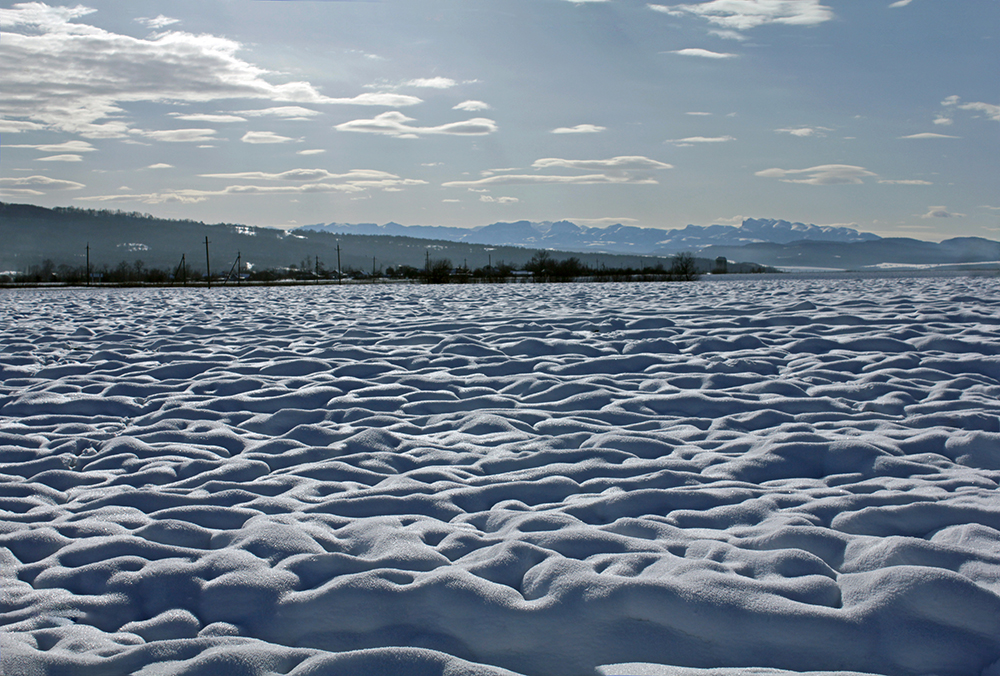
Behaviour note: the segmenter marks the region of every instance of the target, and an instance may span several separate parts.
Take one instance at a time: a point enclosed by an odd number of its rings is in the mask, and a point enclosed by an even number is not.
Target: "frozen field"
[[[630,285],[390,286],[184,290],[7,290],[0,297],[0,646],[4,675],[500,675],[743,674],[737,667],[915,676],[1000,676],[1000,279],[802,280]]]

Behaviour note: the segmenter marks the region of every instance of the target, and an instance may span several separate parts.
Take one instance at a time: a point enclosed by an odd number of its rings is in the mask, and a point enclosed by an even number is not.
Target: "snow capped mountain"
[[[666,230],[617,224],[603,228],[582,226],[568,221],[546,222],[500,222],[472,229],[436,226],[405,226],[395,223],[380,225],[335,223],[305,226],[301,229],[350,234],[391,235],[442,239],[450,241],[501,246],[521,246],[574,251],[643,254],[668,254],[684,251],[696,251],[709,246],[742,246],[747,244],[767,242],[782,244],[798,241],[824,241],[847,243],[879,240],[879,236],[846,227],[813,225],[776,219],[746,219],[740,226],[718,225],[701,226],[689,225],[682,229]]]

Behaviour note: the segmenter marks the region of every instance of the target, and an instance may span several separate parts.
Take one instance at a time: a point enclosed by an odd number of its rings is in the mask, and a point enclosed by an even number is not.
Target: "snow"
[[[0,296],[0,653],[4,675],[72,674],[161,676],[362,674],[580,676],[770,676],[789,672],[899,675],[1000,676],[1000,279],[981,277],[760,280],[673,284],[398,286],[112,290],[9,290]]]

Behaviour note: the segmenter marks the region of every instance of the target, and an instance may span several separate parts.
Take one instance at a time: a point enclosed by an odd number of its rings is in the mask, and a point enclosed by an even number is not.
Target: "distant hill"
[[[708,246],[736,246],[765,242],[786,243],[797,241],[862,242],[879,240],[879,236],[845,227],[819,226],[773,219],[745,219],[741,226],[717,225],[703,226],[689,225],[682,229],[668,230],[630,226],[619,224],[604,228],[581,226],[568,221],[546,222],[500,222],[476,228],[466,228],[416,225],[406,226],[391,222],[384,225],[334,223],[304,226],[296,230],[334,233],[423,237],[496,246],[515,246],[553,249],[578,252],[595,252],[648,255],[669,255],[684,251],[695,253]]]

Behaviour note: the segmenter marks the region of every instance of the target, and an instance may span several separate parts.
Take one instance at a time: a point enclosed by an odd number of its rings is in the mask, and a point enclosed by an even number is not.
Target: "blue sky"
[[[683,3],[618,0],[227,0],[81,0],[80,4],[0,3],[0,201],[142,211],[165,217],[284,227],[332,221],[477,226],[499,221],[568,219],[587,226],[620,223],[660,228],[739,223],[745,216],[844,225],[882,234],[936,240],[956,236],[1000,236],[1000,0],[717,0]]]

